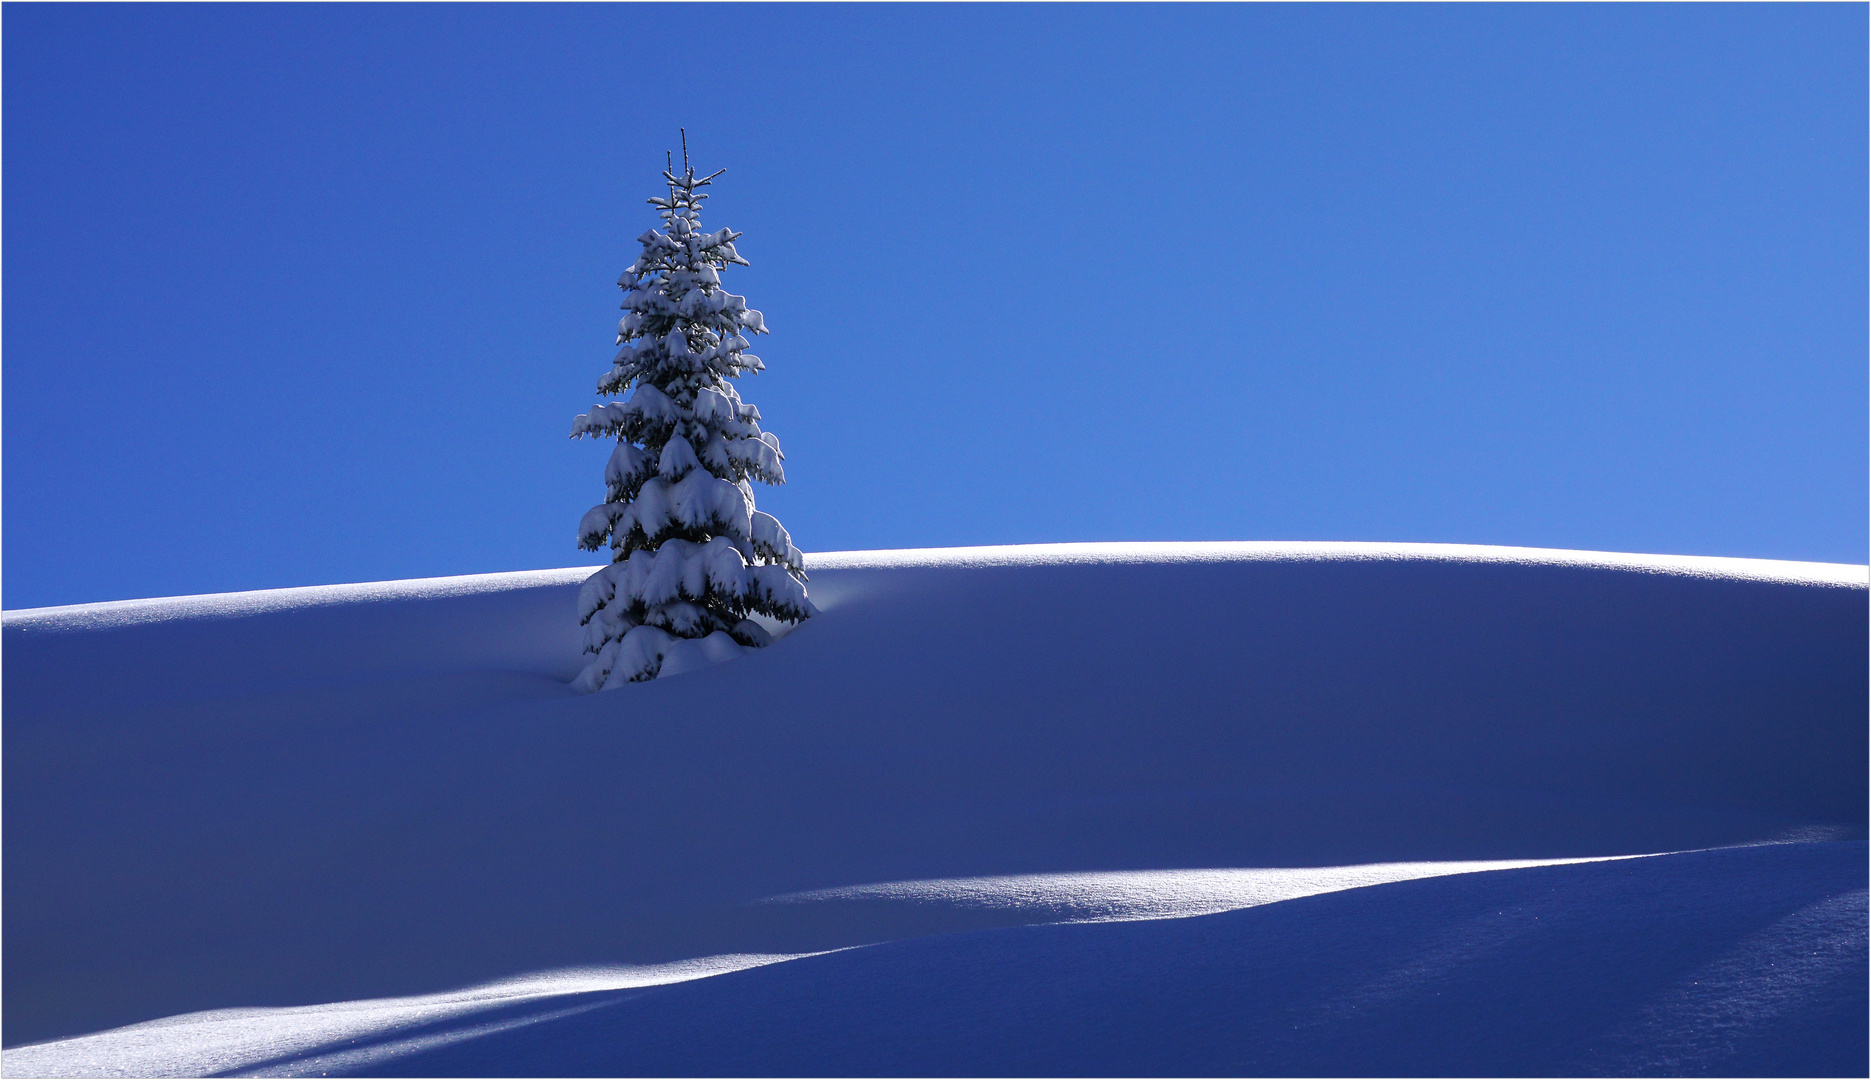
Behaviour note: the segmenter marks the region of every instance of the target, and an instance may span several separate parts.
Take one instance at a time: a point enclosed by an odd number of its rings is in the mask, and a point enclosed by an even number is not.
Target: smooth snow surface
[[[4,1065],[8,1076],[196,1077],[238,1072],[290,1070],[291,1075],[322,1074],[490,1035],[517,1025],[567,1017],[591,1006],[590,994],[663,985],[794,959],[790,956],[733,955],[659,965],[544,973],[445,993],[299,1007],[214,1010],[168,1018],[90,1035],[5,1051]],[[545,1001],[562,1007],[533,1012],[519,1019],[495,1016]]]
[[[233,1072],[308,1075],[351,1070],[486,1037],[520,1026],[563,1019],[617,1000],[604,992],[670,984],[799,958],[795,955],[741,954],[659,965],[548,972],[447,993],[286,1008],[213,1010],[7,1051],[4,1062],[9,1075],[62,1076],[197,1076]],[[1580,861],[1566,860],[1378,864],[1352,867],[1105,872],[882,883],[774,897],[762,903],[832,906],[881,902],[961,910],[982,909],[1003,913],[1002,921],[1024,923],[1106,922],[1191,917],[1395,881]]]
[[[1866,567],[1436,545],[1108,544],[808,555],[817,615],[769,649],[595,697],[566,685],[582,665],[575,593],[590,568],[43,609],[4,614],[5,1072],[9,1075],[246,1071],[472,1073],[1797,1073],[1865,1070]]]
[[[763,901],[772,904],[893,904],[918,907],[1020,913],[1022,921],[1034,923],[1101,922],[1192,917],[1347,889],[1421,878],[1592,860],[1497,860],[1489,861],[1395,863],[1340,867],[1203,869],[1019,875],[878,883],[790,894]]]
[[[1866,846],[1857,843],[1771,846],[1424,879],[1321,895],[1198,918],[1019,928],[926,937],[824,955],[596,1002],[582,1011],[360,1066],[355,1075],[962,1075],[1167,1076],[1864,1075],[1866,1060]]]

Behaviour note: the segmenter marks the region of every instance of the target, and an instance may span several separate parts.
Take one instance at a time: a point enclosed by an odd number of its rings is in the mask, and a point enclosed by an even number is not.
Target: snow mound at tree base
[[[782,640],[729,662],[588,697],[567,685],[582,665],[574,597],[590,568],[12,612],[5,615],[5,1034],[9,1048],[190,1013],[435,995],[538,971],[656,967],[700,958],[864,948],[656,989],[672,996],[960,941],[1027,941],[1027,923],[1095,918],[1112,905],[1149,915],[1149,894],[1116,885],[1137,872],[1187,899],[1227,892],[1230,874],[1388,864],[1600,858],[1794,840],[1813,843],[1401,882],[1178,921],[1173,930],[1368,895],[1537,876],[1587,912],[1628,893],[1567,891],[1609,868],[1691,860],[1706,904],[1745,912],[1794,851],[1845,851],[1866,832],[1866,568],[1824,565],[1417,545],[1083,545],[808,556],[818,614]],[[1093,963],[1150,921],[1054,927],[1088,965],[1077,989],[1005,968],[1008,1016],[1100,1029],[1106,970]],[[1369,970],[1313,923],[1320,986],[1377,986],[1413,1002],[1410,979],[1463,958],[1462,931],[1411,937],[1414,960]],[[1640,942],[1578,977],[1573,993],[1615,997],[1649,959]],[[1320,1016],[1315,1049],[1240,1070],[1320,1071],[1343,1038]],[[1032,1065],[992,1040],[980,1071],[1095,1072],[1082,1057]],[[1156,1012],[1133,1016],[1138,1048],[1185,1037]],[[1191,971],[1187,1001],[1235,994],[1229,975]],[[826,1053],[760,1071],[876,1071]],[[533,1070],[502,1057],[464,1072],[569,1071],[575,1062],[544,1055]],[[1402,1050],[1344,1068],[1396,1074],[1419,1068]],[[1524,928],[1512,956],[1547,957],[1543,928]],[[1561,1018],[1584,1047],[1602,1030],[1576,1009]],[[802,1043],[742,1016],[774,1054]],[[1748,996],[1766,1002],[1777,975],[1753,966]],[[900,991],[947,1001],[964,983],[926,985]],[[1714,1041],[1690,1042],[1681,1061],[1716,1061]],[[1209,1069],[1166,1056],[1150,1073]],[[1141,1068],[1113,1050],[1110,1072]]]

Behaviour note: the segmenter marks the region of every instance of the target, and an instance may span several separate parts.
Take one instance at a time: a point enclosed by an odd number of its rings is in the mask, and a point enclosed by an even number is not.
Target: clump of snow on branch
[[[630,394],[626,401],[597,404],[574,420],[571,436],[618,439],[605,470],[606,500],[585,513],[577,531],[581,548],[612,548],[614,561],[585,581],[577,606],[591,660],[573,685],[588,692],[679,673],[732,658],[771,641],[755,615],[790,624],[810,616],[802,556],[779,521],[757,510],[750,481],[784,483],[783,457],[777,438],[761,429],[759,409],[742,401],[731,380],[765,366],[749,349],[748,336],[766,333],[762,314],[721,287],[720,273],[730,265],[748,265],[733,245],[740,232],[699,228],[703,191],[720,172],[699,179],[687,163],[682,173],[664,172],[670,195],[647,200],[659,210],[665,227],[640,235],[641,254],[618,280],[625,295],[613,367],[597,384],[600,394]]]

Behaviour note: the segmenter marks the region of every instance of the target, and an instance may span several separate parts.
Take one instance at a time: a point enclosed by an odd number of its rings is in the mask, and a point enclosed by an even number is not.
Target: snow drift
[[[807,556],[819,615],[768,649],[678,676],[583,697],[575,593],[590,568],[8,612],[5,626],[5,1067],[9,1075],[208,1072],[577,1073],[1221,1073],[1858,1072],[1865,1062],[1866,567],[1427,545],[1066,545]]]

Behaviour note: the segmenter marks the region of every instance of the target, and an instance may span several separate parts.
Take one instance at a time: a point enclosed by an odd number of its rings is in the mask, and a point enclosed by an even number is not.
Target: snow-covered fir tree
[[[764,368],[745,335],[765,333],[762,314],[721,287],[719,273],[730,265],[747,265],[732,243],[742,235],[726,228],[704,233],[699,225],[703,191],[720,172],[699,179],[690,167],[684,138],[684,169],[664,171],[669,196],[647,200],[659,209],[665,227],[639,236],[642,253],[618,281],[625,294],[614,367],[597,383],[600,394],[619,395],[634,387],[627,401],[597,405],[575,420],[571,435],[618,438],[605,472],[606,500],[586,513],[579,527],[580,547],[596,551],[609,542],[615,560],[583,583],[578,604],[587,653],[596,655],[573,684],[588,692],[693,669],[771,642],[753,615],[794,623],[811,615],[801,554],[777,519],[756,510],[750,479],[776,485],[785,482],[778,440],[760,429],[758,409],[742,402],[731,379]]]

